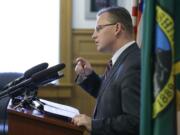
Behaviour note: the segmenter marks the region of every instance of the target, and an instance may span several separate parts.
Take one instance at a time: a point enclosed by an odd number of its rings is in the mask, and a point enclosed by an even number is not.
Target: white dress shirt
[[[116,51],[111,59],[112,61],[112,65],[114,65],[118,58],[122,53],[125,49],[126,49],[131,45],[134,43],[135,43],[135,41],[131,41],[127,43],[122,47],[120,48]]]

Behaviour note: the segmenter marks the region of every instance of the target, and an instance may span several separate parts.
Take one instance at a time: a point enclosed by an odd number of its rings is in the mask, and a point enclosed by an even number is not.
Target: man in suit
[[[92,135],[139,135],[139,129],[140,101],[140,50],[134,40],[133,35],[133,29],[131,17],[129,13],[125,8],[119,7],[110,7],[101,10],[98,12],[97,17],[96,27],[94,32],[92,36],[96,44],[97,50],[101,52],[112,52],[112,57],[109,66],[106,70],[105,74],[101,77],[96,74],[93,70],[89,62],[85,59],[80,57],[76,59],[76,63],[75,72],[78,74],[76,82],[89,93],[96,98],[96,106],[94,110],[93,118],[92,118],[84,114],[76,115],[72,120],[73,123],[79,126],[85,126],[87,130],[91,132]]]

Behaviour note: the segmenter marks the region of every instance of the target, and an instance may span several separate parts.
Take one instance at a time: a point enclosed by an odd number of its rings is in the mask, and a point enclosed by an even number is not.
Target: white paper
[[[79,114],[79,110],[73,107],[67,106],[68,105],[64,105],[57,103],[53,102],[42,99],[39,100],[47,105],[44,105],[44,111],[58,115],[67,117],[72,118],[77,115]]]

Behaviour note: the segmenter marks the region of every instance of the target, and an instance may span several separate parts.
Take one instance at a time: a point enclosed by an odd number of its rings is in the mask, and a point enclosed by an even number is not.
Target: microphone
[[[60,78],[64,76],[63,75],[62,73],[59,73],[59,71],[65,68],[65,64],[61,63],[63,64],[59,64],[54,66],[47,69],[45,69],[39,72],[34,74],[29,78],[17,84],[10,87],[6,90],[1,92],[0,94],[0,98],[8,95],[12,97],[17,96],[24,92],[26,87],[38,87],[45,84]]]
[[[59,72],[57,72],[65,68],[65,64],[63,63],[56,65],[47,69],[46,69],[34,74],[31,78],[32,78],[33,82],[38,84],[41,83],[46,83],[47,80],[50,81],[49,79],[55,80],[56,79],[59,77],[61,77],[64,75]]]
[[[40,64],[39,64],[27,70],[24,74],[24,75],[12,81],[6,85],[3,89],[4,90],[8,88],[21,82],[24,80],[29,78],[34,74],[47,68],[48,67],[48,63],[42,63]]]
[[[46,63],[42,63],[35,66],[31,68],[24,73],[24,77],[27,78],[31,77],[32,75],[45,69],[47,69],[48,65],[48,63],[44,62]]]

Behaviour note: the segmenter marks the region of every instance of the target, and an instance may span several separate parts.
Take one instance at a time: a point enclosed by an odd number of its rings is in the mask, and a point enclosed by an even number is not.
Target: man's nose
[[[97,33],[98,32],[94,31],[92,37],[93,41],[94,40],[97,38]]]

